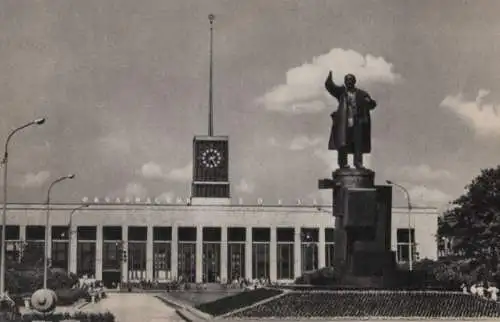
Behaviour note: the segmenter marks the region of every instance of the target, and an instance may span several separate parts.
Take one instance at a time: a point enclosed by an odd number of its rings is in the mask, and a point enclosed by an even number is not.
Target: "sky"
[[[349,71],[357,76],[359,87],[368,91],[379,104],[372,114],[373,152],[365,157],[367,165],[376,172],[376,183],[392,180],[407,188],[415,205],[442,207],[463,193],[465,186],[484,168],[498,166],[500,153],[500,40],[500,1],[420,0],[344,1],[328,0],[288,1],[251,0],[141,0],[49,0],[2,0],[0,4],[0,140],[5,140],[11,130],[35,118],[46,117],[46,124],[18,132],[10,143],[8,175],[9,202],[44,202],[49,182],[63,175],[75,173],[75,180],[60,183],[52,192],[52,200],[59,202],[79,202],[82,198],[121,199],[149,198],[171,202],[189,197],[192,174],[192,141],[194,135],[206,135],[208,131],[209,28],[208,15],[214,13],[214,127],[216,135],[228,135],[230,139],[230,173],[233,199],[252,205],[261,197],[264,204],[295,204],[300,199],[303,204],[331,202],[331,192],[317,189],[317,179],[330,177],[336,166],[336,152],[326,149],[331,123],[329,114],[338,106],[336,100],[327,94],[323,86],[329,69],[337,82]],[[405,205],[404,193],[395,189],[394,206]]]

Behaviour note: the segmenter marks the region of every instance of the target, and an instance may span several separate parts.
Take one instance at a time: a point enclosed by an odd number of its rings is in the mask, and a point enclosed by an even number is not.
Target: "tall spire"
[[[210,24],[210,60],[209,83],[209,124],[208,128],[209,132],[208,134],[209,136],[213,136],[213,23],[215,19],[215,16],[211,13],[208,17]]]

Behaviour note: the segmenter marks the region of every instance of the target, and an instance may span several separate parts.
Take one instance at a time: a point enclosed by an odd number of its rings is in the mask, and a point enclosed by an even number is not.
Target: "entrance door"
[[[119,283],[121,279],[121,275],[120,271],[103,271],[102,276],[102,281],[105,287],[110,288],[116,288],[117,284]]]

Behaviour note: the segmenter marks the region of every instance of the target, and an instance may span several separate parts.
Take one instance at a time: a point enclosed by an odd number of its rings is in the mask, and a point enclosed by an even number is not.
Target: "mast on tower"
[[[213,23],[215,19],[215,15],[211,13],[208,17],[210,25],[210,45],[209,60],[210,58],[209,67],[209,115],[208,134],[209,136],[213,136]]]

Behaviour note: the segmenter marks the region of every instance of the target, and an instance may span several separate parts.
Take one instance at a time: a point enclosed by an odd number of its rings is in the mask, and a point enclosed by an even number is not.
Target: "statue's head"
[[[354,88],[356,83],[356,79],[354,75],[352,74],[347,74],[344,78],[344,83],[346,88],[351,89],[353,89]]]

